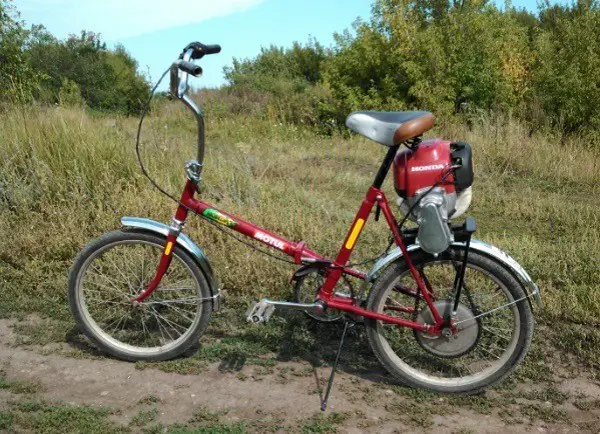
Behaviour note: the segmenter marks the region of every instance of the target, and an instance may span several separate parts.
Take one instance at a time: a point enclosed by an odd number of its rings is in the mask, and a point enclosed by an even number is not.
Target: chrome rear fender
[[[202,271],[209,285],[213,301],[213,310],[217,310],[219,303],[219,294],[220,290],[218,282],[214,275],[212,268],[204,252],[184,233],[180,233],[177,239],[177,244],[191,255]],[[148,219],[135,217],[122,217],[121,222],[122,226],[148,232],[156,233],[165,237],[168,235],[170,227],[165,224]]]
[[[528,300],[534,299],[537,308],[542,309],[541,295],[538,287],[519,263],[506,253],[498,248],[485,242],[472,238],[470,245],[470,249],[496,260],[504,266],[510,273],[514,275],[521,284],[528,296]],[[367,273],[367,282],[372,282],[383,269],[393,262],[402,257],[402,252],[398,246],[386,256],[377,261],[371,270]],[[414,244],[407,247],[408,252],[420,250],[420,246]],[[465,242],[454,242],[450,246],[461,247],[465,247]]]

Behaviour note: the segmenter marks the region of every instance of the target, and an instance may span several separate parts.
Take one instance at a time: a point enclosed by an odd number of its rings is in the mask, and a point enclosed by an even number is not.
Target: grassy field
[[[0,117],[0,240],[3,312],[40,311],[60,316],[66,313],[65,293],[67,268],[80,247],[103,232],[118,227],[121,215],[135,215],[169,222],[175,205],[155,191],[142,176],[136,164],[133,147],[136,119],[92,117],[81,111],[58,108],[28,108],[10,110]],[[439,125],[430,135],[468,141],[473,145],[476,175],[473,203],[469,214],[478,219],[478,237],[506,250],[522,263],[542,289],[545,305],[543,318],[594,325],[600,312],[600,240],[599,211],[600,152],[588,148],[584,142],[574,140],[564,145],[543,135],[528,136],[528,130],[511,120],[482,118],[472,129],[456,124]],[[241,117],[216,119],[207,118],[208,146],[204,176],[204,199],[296,241],[304,238],[310,247],[327,254],[335,254],[386,149],[362,138],[320,137],[303,128]],[[289,295],[288,279],[292,268],[256,253],[226,237],[198,219],[191,219],[187,231],[208,254],[225,286],[233,294]],[[183,163],[194,155],[194,123],[178,107],[169,104],[159,107],[148,123],[142,146],[151,173],[174,194],[178,194],[184,178]],[[386,223],[372,221],[364,232],[353,259],[360,260],[379,253],[387,243]],[[395,198],[390,179],[385,182],[389,199]]]
[[[103,232],[118,228],[120,216],[133,215],[169,222],[175,205],[152,188],[139,171],[134,154],[135,119],[99,117],[76,109],[32,107],[8,109],[0,118],[0,315],[21,318],[31,312],[43,317],[43,322],[15,328],[25,343],[62,342],[73,324],[66,302],[67,271],[79,248]],[[576,138],[561,145],[560,138],[534,132],[510,119],[483,117],[469,126],[453,122],[442,122],[429,135],[470,142],[474,151],[476,178],[470,213],[478,221],[478,237],[505,249],[525,267],[541,288],[545,310],[534,312],[542,331],[535,336],[533,352],[520,371],[521,378],[547,379],[552,367],[537,362],[557,349],[575,355],[594,376],[600,365],[598,319],[600,312],[600,171],[600,153]],[[293,240],[305,240],[309,247],[328,255],[335,254],[385,152],[383,147],[360,137],[321,137],[302,127],[278,124],[267,120],[209,114],[207,121],[207,151],[204,178],[204,199]],[[240,357],[269,371],[269,363],[258,357],[280,349],[279,341],[288,339],[291,326],[278,318],[265,329],[244,329],[242,315],[246,300],[263,295],[290,298],[289,278],[295,268],[261,255],[230,239],[198,219],[190,219],[185,231],[205,250],[227,292],[229,305],[209,330],[230,336],[205,347],[192,357],[159,364],[139,364],[140,369],[156,366],[163,370],[192,374],[202,371],[210,362]],[[194,156],[194,123],[181,108],[166,102],[157,107],[148,121],[143,140],[143,155],[151,173],[175,195],[184,181],[183,163]],[[388,242],[387,226],[371,221],[362,234],[353,261],[378,255]],[[334,355],[326,343],[317,344],[309,326],[293,323],[298,327],[288,349],[289,355],[324,352],[327,360]],[[18,422],[26,412],[46,410],[15,407],[12,419]],[[384,186],[389,199],[396,198],[389,178]],[[91,412],[89,418],[104,417],[105,413]],[[363,341],[347,351],[359,351]],[[354,363],[373,363],[358,357]],[[72,356],[86,356],[78,349]],[[62,407],[51,411],[71,411]]]
[[[134,155],[135,119],[98,117],[76,109],[31,107],[9,109],[0,118],[0,277],[4,285],[0,297],[0,312],[6,316],[33,311],[69,322],[66,298],[66,273],[78,249],[102,232],[119,227],[120,216],[133,215],[169,222],[175,205],[155,191],[140,173]],[[482,117],[470,127],[446,121],[427,136],[438,136],[470,142],[474,151],[476,178],[470,214],[478,220],[477,237],[500,246],[521,262],[541,288],[545,307],[537,319],[555,325],[556,343],[585,357],[595,367],[598,362],[592,348],[600,341],[600,333],[583,326],[597,324],[600,313],[600,186],[600,151],[592,149],[583,141],[574,139],[564,144],[546,134],[535,134],[511,119]],[[335,254],[386,149],[361,137],[321,137],[305,128],[251,118],[209,114],[207,121],[208,145],[204,175],[204,199],[296,241],[304,239],[311,248],[326,254]],[[229,295],[290,297],[289,279],[294,268],[259,254],[234,241],[198,219],[190,219],[186,230],[208,254]],[[161,103],[148,120],[142,142],[143,156],[153,176],[176,195],[184,181],[183,163],[194,155],[194,121],[176,104]],[[360,260],[379,254],[388,241],[386,224],[372,222],[365,229],[352,260]],[[389,178],[384,185],[389,198],[396,198]]]

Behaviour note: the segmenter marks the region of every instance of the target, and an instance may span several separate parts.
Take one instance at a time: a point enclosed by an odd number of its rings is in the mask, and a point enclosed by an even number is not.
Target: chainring
[[[468,307],[461,303],[459,303],[456,313],[456,332],[447,337],[440,335],[435,336],[424,332],[418,331],[414,332],[415,337],[421,347],[426,351],[438,357],[445,358],[456,358],[465,355],[474,349],[477,345],[480,339],[482,331],[481,323],[479,318],[475,318],[475,314]],[[454,300],[439,300],[433,303],[440,314],[445,317],[451,313],[454,305]],[[419,312],[417,316],[416,321],[421,324],[432,324],[435,322],[430,309],[426,307]]]
[[[297,277],[294,292],[294,301],[300,303],[311,303],[315,301],[317,293],[324,283],[323,269],[319,268],[315,268]],[[310,317],[321,322],[334,322],[344,317],[344,312],[336,309],[328,309],[324,312],[304,312]],[[336,286],[335,290],[336,295],[352,297],[352,289],[349,282],[342,276]]]

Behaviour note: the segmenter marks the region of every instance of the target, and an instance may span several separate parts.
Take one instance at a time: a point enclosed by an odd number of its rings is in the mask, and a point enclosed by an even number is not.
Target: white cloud
[[[72,33],[78,34],[82,29],[90,30],[102,34],[104,40],[117,40],[172,27],[198,23],[215,17],[227,15],[244,10],[265,0],[120,0],[16,0],[14,4],[28,23],[45,25],[55,36],[64,37]]]

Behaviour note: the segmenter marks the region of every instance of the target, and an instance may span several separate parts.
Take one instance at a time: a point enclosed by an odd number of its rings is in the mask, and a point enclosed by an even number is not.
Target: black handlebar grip
[[[196,77],[201,75],[202,73],[202,68],[198,65],[195,64],[191,62],[181,61],[179,61],[178,65],[179,69],[192,75]]]
[[[210,45],[206,45],[199,42],[192,42],[185,47],[181,55],[180,54],[180,59],[183,58],[184,53],[191,48],[193,51],[191,57],[193,59],[199,59],[206,55],[214,54],[219,53],[221,49],[220,45],[216,44]]]
[[[204,51],[206,55],[220,53],[221,49],[221,46],[217,44],[213,44],[211,45],[205,45],[204,47]]]

